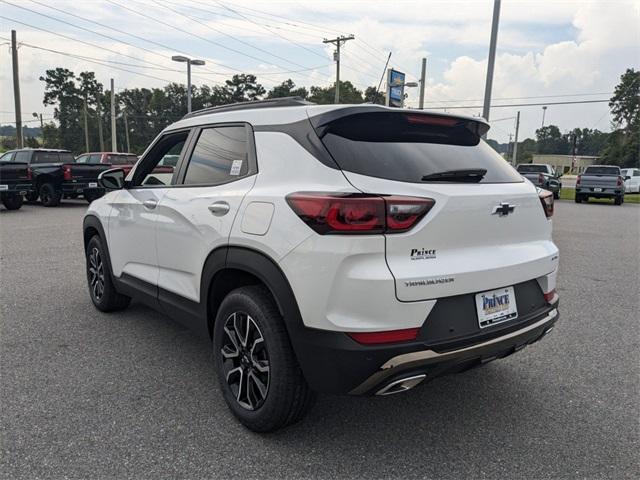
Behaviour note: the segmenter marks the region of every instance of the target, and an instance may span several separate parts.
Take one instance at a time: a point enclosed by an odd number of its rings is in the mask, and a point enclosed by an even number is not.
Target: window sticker
[[[232,176],[236,176],[240,175],[241,169],[243,164],[243,160],[234,160],[232,163],[230,171],[230,175]]]

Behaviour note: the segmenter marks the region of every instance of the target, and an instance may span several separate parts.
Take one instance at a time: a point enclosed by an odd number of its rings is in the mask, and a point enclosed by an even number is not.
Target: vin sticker
[[[230,171],[230,175],[235,176],[241,175],[240,174],[243,163],[243,160],[234,160],[232,163]]]

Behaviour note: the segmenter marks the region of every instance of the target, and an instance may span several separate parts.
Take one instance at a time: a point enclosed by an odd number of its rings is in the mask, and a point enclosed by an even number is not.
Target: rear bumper
[[[33,191],[34,189],[31,183],[18,183],[14,184],[8,183],[2,183],[0,180],[0,194],[19,195],[25,195]]]
[[[507,325],[494,331],[490,338],[478,336],[474,343],[467,340],[461,347],[443,349],[422,341],[376,346],[365,346],[359,344],[343,333],[304,329],[292,338],[297,356],[307,380],[312,388],[318,391],[337,394],[366,395],[375,394],[401,379],[412,377],[419,379],[417,383],[450,373],[456,373],[511,354],[539,340],[549,332],[559,317],[558,301],[515,325]]]
[[[86,190],[104,192],[103,188],[98,186],[97,180],[94,182],[70,183],[62,183],[62,190],[64,194],[74,193],[77,194],[82,194]],[[92,185],[95,184],[95,186]]]
[[[575,193],[578,194],[596,198],[605,198],[617,196],[624,194],[624,187],[620,186],[620,187],[611,188],[599,187],[576,187]],[[595,191],[596,188],[600,188],[602,191]]]

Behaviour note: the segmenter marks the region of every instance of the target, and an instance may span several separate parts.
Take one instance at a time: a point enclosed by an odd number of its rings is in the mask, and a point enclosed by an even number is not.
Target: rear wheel
[[[581,194],[576,193],[575,196],[575,203],[582,203],[583,198]]]
[[[20,195],[8,195],[2,199],[3,205],[9,210],[16,210],[20,209],[23,204],[23,197]]]
[[[268,290],[262,286],[249,286],[234,290],[223,300],[215,320],[213,341],[214,364],[224,398],[233,413],[243,425],[256,432],[270,432],[299,421],[313,405],[315,395],[306,382],[293,352],[283,320]]]
[[[129,305],[131,298],[117,292],[112,280],[106,257],[106,252],[98,235],[94,235],[87,245],[86,254],[86,269],[88,285],[92,302],[101,311],[108,312],[120,310],[125,308]]]
[[[622,205],[624,199],[623,195],[619,195],[615,197],[614,201],[615,205]]]
[[[45,183],[40,186],[39,194],[42,204],[47,207],[54,207],[59,205],[62,196],[62,192],[56,189],[54,185],[50,183]]]

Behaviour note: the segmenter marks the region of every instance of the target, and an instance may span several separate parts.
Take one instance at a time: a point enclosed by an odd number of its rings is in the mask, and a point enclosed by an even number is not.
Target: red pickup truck
[[[126,176],[138,159],[136,155],[131,153],[109,152],[91,152],[89,153],[85,153],[77,157],[76,158],[75,163],[99,164],[106,164],[111,165],[115,168],[122,168],[125,172]]]

